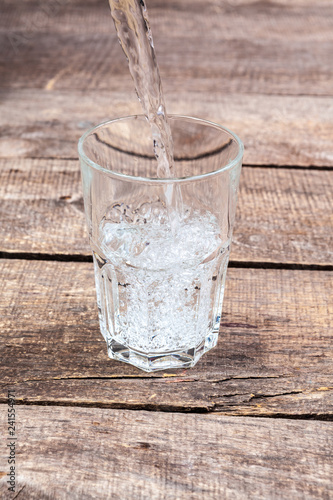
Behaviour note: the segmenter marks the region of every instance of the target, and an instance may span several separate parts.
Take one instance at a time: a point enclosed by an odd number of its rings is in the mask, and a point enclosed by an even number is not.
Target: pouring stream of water
[[[154,151],[157,161],[157,177],[170,178],[174,176],[173,142],[170,127],[167,117],[160,75],[155,53],[151,29],[149,23],[147,9],[143,0],[109,0],[112,17],[114,21],[120,43],[128,61],[130,73],[134,81],[136,91],[144,112],[151,126]],[[179,222],[182,218],[183,207],[180,186],[170,184],[165,187],[164,195],[172,231],[175,235]]]

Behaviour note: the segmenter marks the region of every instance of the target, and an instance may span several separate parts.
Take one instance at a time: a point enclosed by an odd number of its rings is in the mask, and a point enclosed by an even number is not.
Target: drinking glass
[[[227,268],[230,250],[243,152],[243,145],[237,136],[226,128],[204,120],[182,116],[170,116],[169,120],[173,139],[174,161],[168,178],[157,178],[157,163],[153,147],[150,125],[143,115],[115,119],[101,124],[82,135],[79,144],[85,211],[94,265],[100,328],[107,344],[108,353],[111,358],[129,363],[148,372],[165,369],[193,367],[202,355],[217,344]]]

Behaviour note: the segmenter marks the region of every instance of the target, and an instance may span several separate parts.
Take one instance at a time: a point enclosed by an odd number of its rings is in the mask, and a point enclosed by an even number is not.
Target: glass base
[[[218,337],[218,331],[210,333],[198,346],[192,348],[174,351],[175,352],[145,353],[137,351],[116,341],[114,338],[107,341],[108,354],[110,358],[120,361],[128,363],[138,368],[147,372],[151,372],[159,370],[186,368],[190,368],[194,366],[204,353],[216,346]]]

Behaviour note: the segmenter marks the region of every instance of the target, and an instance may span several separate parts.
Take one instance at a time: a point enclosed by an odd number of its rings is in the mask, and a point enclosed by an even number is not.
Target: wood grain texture
[[[333,97],[233,95],[222,96],[218,93],[189,92],[185,90],[168,100],[169,113],[183,114],[201,117],[223,124],[238,134],[245,146],[244,164],[252,165],[273,165],[324,166],[328,167],[333,166]],[[1,90],[0,95],[0,157],[12,158],[27,157],[77,158],[77,142],[82,133],[90,127],[108,119],[142,112],[134,93],[123,92],[111,93],[104,91],[98,92],[22,90],[10,91]]]
[[[156,41],[164,87],[167,96],[177,93],[185,88],[189,91],[218,92],[222,95],[227,93],[305,95],[332,95],[332,56],[333,42],[291,41],[287,38],[283,41],[251,40],[209,40],[197,37],[193,39],[179,37],[160,44]],[[3,61],[4,69],[1,87],[10,89],[33,88],[64,90],[107,90],[111,92],[120,89],[133,90],[133,83],[129,75],[128,68],[114,33],[102,35],[43,34],[26,43],[19,52],[19,56],[12,58],[9,41],[3,43],[7,56]]]
[[[99,332],[92,268],[91,263],[77,263],[1,260],[0,280],[2,297],[0,318],[2,363],[1,374],[1,402],[5,401],[8,387],[16,387],[18,402],[27,403],[90,405],[118,408],[187,411],[216,411],[232,415],[289,416],[320,418],[332,418],[333,413],[332,277],[330,272],[273,270],[229,269],[220,338],[217,347],[202,358],[194,369],[148,374],[128,365],[107,359],[105,341]]]
[[[328,265],[333,263],[332,246],[333,225],[332,213],[333,174],[328,171],[304,171],[285,169],[244,168],[242,173],[231,258],[235,261],[246,262],[294,263],[316,265]],[[10,252],[79,255],[90,255],[84,217],[80,174],[78,161],[60,160],[0,159],[0,251]]]
[[[167,94],[175,94],[184,89],[209,92],[218,90],[221,94],[226,93],[295,94],[332,95],[333,3],[320,1],[315,4],[304,1],[290,4],[283,2],[229,0],[205,2],[204,10],[200,1],[164,2],[159,1],[149,2],[150,17],[165,90]],[[4,1],[1,25],[5,28],[2,38],[0,60],[3,65],[2,86],[7,88],[48,87],[59,89],[101,89],[116,90],[120,88],[133,89],[124,57],[117,42],[107,2],[83,2],[60,0],[56,2],[21,2],[14,6]]]
[[[331,424],[323,422],[302,422],[266,419],[232,418],[213,415],[188,415],[75,408],[53,408],[20,406],[15,408],[20,431],[17,446],[20,452],[17,468],[18,480],[15,488],[21,497],[33,500],[74,499],[86,500],[100,498],[114,500],[159,499],[254,499],[281,498],[330,500],[332,493],[332,458]],[[0,480],[0,493],[3,499],[14,497],[7,494],[4,476]],[[7,407],[1,404],[0,411],[3,416]],[[1,471],[6,472],[6,464],[1,463]]]
[[[170,33],[169,28],[178,32],[175,28],[175,24],[191,23],[192,30],[183,34],[190,37],[200,29],[203,36],[209,36],[203,29],[203,20],[208,19],[213,38],[277,38],[281,39],[287,28],[294,27],[287,32],[289,39],[306,40],[332,40],[331,20],[332,4],[330,0],[318,0],[314,3],[307,0],[295,0],[291,3],[287,0],[277,0],[273,2],[263,0],[259,2],[255,0],[207,0],[203,10],[200,0],[182,0],[181,3],[175,0],[166,3],[162,0],[150,0],[148,5],[151,24],[158,27],[156,35]],[[29,26],[34,26],[36,33],[44,28],[51,32],[83,34],[99,33],[108,34],[112,25],[109,15],[109,5],[97,0],[59,0],[55,1],[45,0],[42,6],[38,0],[22,0],[18,3],[13,4],[12,0],[2,0],[2,15],[0,19],[0,28],[21,31],[29,31]],[[257,22],[251,21],[253,16]],[[274,16],[274,20],[269,17]]]

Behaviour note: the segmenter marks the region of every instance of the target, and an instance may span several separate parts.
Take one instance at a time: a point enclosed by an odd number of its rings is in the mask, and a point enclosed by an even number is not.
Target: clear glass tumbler
[[[243,145],[236,135],[219,125],[195,118],[179,116],[169,116],[174,146],[174,161],[171,178],[158,178],[149,124],[144,116],[131,116],[106,122],[85,133],[79,142],[85,210],[94,263],[99,318],[101,331],[107,343],[108,353],[111,358],[129,363],[146,371],[194,366],[200,357],[217,343],[227,267],[228,263],[243,151]]]

